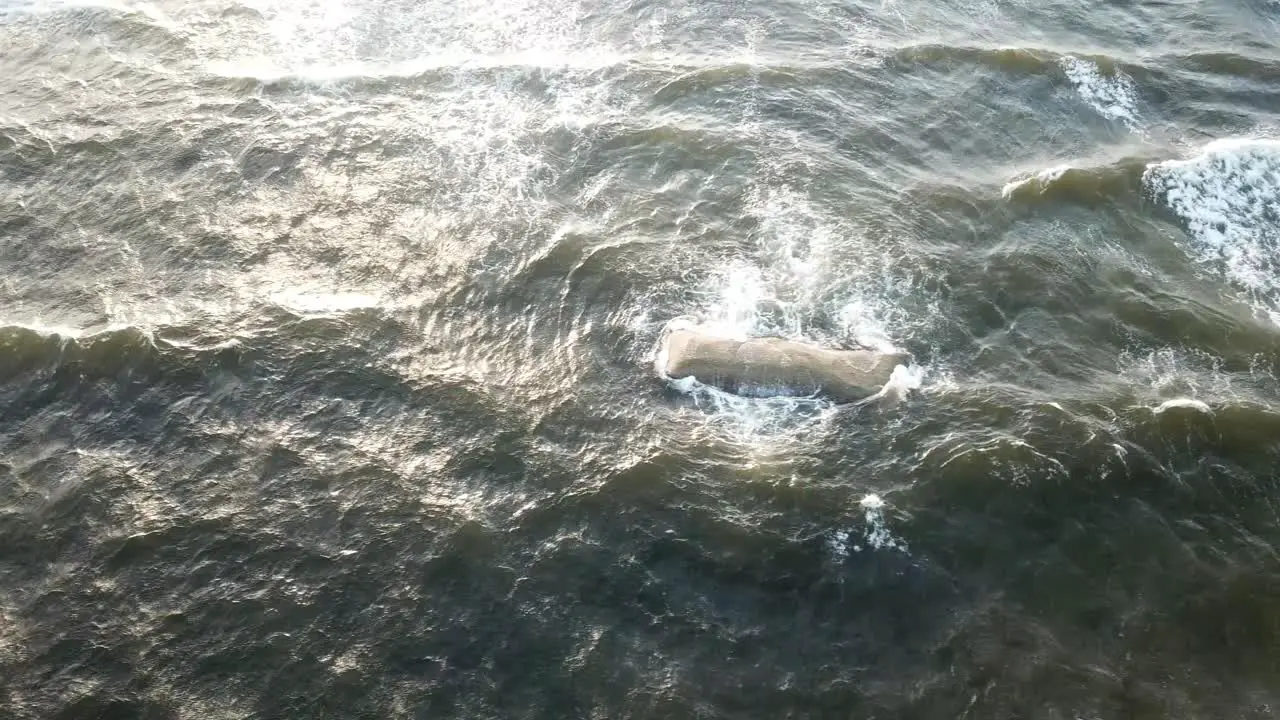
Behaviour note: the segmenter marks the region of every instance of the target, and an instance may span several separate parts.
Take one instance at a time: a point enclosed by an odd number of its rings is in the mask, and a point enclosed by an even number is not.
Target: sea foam
[[[1210,142],[1194,157],[1150,164],[1142,177],[1146,186],[1186,223],[1193,257],[1203,263],[1220,267],[1231,282],[1245,290],[1259,309],[1280,325],[1280,236],[1280,141],[1269,139],[1232,138]]]
[[[1132,78],[1120,71],[1107,75],[1103,74],[1097,63],[1068,55],[1060,58],[1060,64],[1078,94],[1087,104],[1104,117],[1122,122],[1130,130],[1138,130],[1140,124],[1137,109],[1138,96]]]

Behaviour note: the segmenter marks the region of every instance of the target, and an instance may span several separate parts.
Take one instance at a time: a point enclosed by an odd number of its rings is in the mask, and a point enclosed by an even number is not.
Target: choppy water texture
[[[1280,5],[1268,0],[1184,2],[708,0],[704,1],[427,0],[108,2],[0,0],[0,716],[16,718],[1266,718],[1280,709],[1280,278]],[[692,318],[736,332],[909,350],[916,358],[883,402],[840,408],[818,399],[744,398],[653,377],[654,342],[672,318]]]

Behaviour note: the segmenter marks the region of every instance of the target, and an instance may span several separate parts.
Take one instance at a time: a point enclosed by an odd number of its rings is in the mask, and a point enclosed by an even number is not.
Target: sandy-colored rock
[[[736,393],[806,395],[816,391],[842,402],[854,401],[875,394],[888,380],[896,366],[908,364],[910,357],[907,353],[887,353],[871,350],[837,350],[775,337],[755,338],[742,341],[717,336],[694,328],[670,329],[665,340],[665,368],[658,369],[673,379],[695,377],[700,381]]]

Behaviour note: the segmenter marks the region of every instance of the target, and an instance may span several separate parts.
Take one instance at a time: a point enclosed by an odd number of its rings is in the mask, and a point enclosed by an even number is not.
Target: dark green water
[[[103,2],[0,0],[0,718],[663,718],[1270,718],[1280,712],[1280,143],[1280,9],[1276,2],[866,2],[438,0]],[[663,327],[689,317],[735,332],[911,351],[917,362],[894,382],[896,401],[856,407],[792,398],[747,399],[655,378],[651,356]]]

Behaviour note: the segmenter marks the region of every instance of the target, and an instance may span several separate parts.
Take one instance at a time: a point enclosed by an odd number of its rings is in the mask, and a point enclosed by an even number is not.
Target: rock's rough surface
[[[839,350],[773,337],[738,340],[717,336],[694,327],[669,330],[665,339],[665,367],[658,367],[659,371],[674,379],[694,377],[700,381],[733,392],[748,394],[779,394],[802,395],[818,392],[841,402],[855,401],[874,394],[888,381],[896,366],[908,364],[910,357],[907,353],[888,353],[871,350]]]

